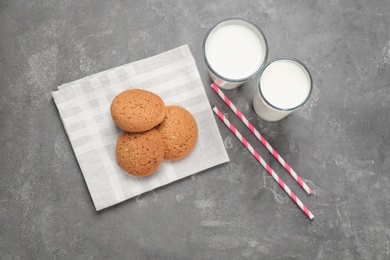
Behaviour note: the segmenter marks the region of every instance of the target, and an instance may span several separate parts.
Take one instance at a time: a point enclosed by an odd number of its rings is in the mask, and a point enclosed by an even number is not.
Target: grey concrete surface
[[[0,36],[1,198],[0,259],[390,259],[390,122],[390,5],[387,0],[331,1],[150,1],[0,0]],[[217,123],[232,161],[97,213],[94,209],[89,194],[50,93],[60,85],[106,69],[155,55],[187,43],[195,58],[211,104],[230,112],[230,118],[315,215],[314,221],[309,220],[221,122]],[[251,105],[256,80],[252,80],[238,89],[226,92],[268,140],[315,191],[308,196],[236,119],[208,86],[210,82],[201,54],[201,42],[211,24],[228,17],[241,17],[256,23],[266,35],[270,47],[269,60],[281,56],[291,56],[302,60],[311,70],[314,80],[314,91],[311,99],[303,108],[277,123],[265,123],[255,115]]]

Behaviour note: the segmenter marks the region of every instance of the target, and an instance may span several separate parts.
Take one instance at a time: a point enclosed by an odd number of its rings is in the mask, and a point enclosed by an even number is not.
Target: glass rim
[[[230,18],[224,19],[214,24],[207,32],[203,40],[202,47],[202,55],[208,69],[216,76],[221,79],[225,81],[234,83],[237,82],[242,82],[254,77],[260,73],[264,66],[268,57],[268,43],[266,38],[264,34],[260,28],[257,25],[242,18],[231,17],[233,18]],[[206,55],[206,43],[209,36],[212,31],[218,26],[226,22],[233,21],[235,20],[250,24],[252,26],[259,32],[264,41],[265,45],[265,53],[264,57],[260,66],[254,73],[247,77],[238,79],[231,79],[224,76],[223,76],[215,71],[209,63],[207,58]]]
[[[305,64],[299,60],[295,58],[289,57],[283,56],[285,57],[279,57],[272,60],[267,63],[262,69],[259,75],[258,83],[257,84],[257,88],[260,94],[262,99],[266,102],[266,104],[275,109],[281,111],[292,111],[304,105],[309,99],[312,93],[313,89],[313,81],[312,76],[309,70]],[[309,92],[306,97],[302,102],[295,106],[291,108],[281,108],[276,106],[272,104],[266,99],[261,90],[261,80],[263,72],[265,71],[268,66],[275,62],[279,61],[281,60],[289,60],[294,62],[300,65],[306,72],[309,78],[310,83],[309,86]]]

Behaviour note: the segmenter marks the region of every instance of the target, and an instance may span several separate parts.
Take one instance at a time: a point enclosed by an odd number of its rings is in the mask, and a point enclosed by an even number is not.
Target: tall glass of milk
[[[255,111],[259,117],[267,121],[274,122],[281,120],[292,112],[305,104],[310,97],[313,87],[311,74],[305,65],[297,59],[291,58],[280,58],[270,62],[262,69],[254,96],[253,101],[253,106]]]
[[[222,21],[213,26],[206,35],[203,42],[203,56],[209,72],[210,76],[215,84],[224,89],[232,89],[237,87],[258,74],[266,61],[268,53],[268,45],[265,37],[261,30],[255,25],[242,19],[236,18],[231,18]]]

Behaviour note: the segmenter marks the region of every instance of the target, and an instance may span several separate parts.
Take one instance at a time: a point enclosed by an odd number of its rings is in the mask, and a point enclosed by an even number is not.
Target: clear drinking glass
[[[268,54],[268,45],[265,37],[262,31],[254,24],[245,20],[238,18],[229,18],[218,23],[211,27],[205,36],[202,47],[204,60],[207,66],[210,76],[215,84],[224,89],[232,89],[237,87],[244,83],[258,74],[266,62]]]
[[[303,105],[309,100],[313,88],[312,77],[307,67],[300,61],[294,58],[287,57],[283,57],[271,61],[261,70],[256,90],[255,91],[253,101],[253,107],[258,116],[264,120],[271,122],[279,121]]]

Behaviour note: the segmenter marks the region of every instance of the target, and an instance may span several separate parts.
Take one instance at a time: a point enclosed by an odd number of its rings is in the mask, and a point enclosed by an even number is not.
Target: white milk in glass
[[[292,59],[279,59],[268,64],[261,73],[256,92],[254,96],[253,105],[256,112],[262,119],[273,122],[280,120],[305,103],[309,98],[312,88],[312,82],[310,74],[305,66],[299,61]]]
[[[257,27],[250,23],[239,19],[231,19],[220,23],[211,30],[205,38],[204,47],[204,55],[211,77],[216,84],[222,88],[227,89],[231,89],[240,85],[259,72],[267,57],[267,43],[262,33]]]

